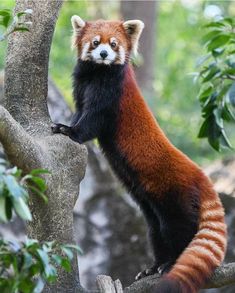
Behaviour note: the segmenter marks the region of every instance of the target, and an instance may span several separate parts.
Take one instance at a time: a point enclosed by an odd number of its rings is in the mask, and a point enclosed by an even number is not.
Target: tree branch
[[[152,292],[153,289],[160,280],[161,276],[157,274],[149,276],[135,282],[128,287],[123,290],[119,280],[113,281],[111,277],[102,275],[98,276],[96,281],[99,289],[102,288],[102,292],[125,293],[135,293]],[[216,269],[213,275],[210,280],[205,287],[205,289],[219,288],[225,286],[230,285],[235,283],[235,263],[228,263],[230,264],[225,264]],[[118,289],[117,287],[116,283],[118,285]]]
[[[38,197],[32,194],[30,198],[30,206],[34,221],[27,223],[27,233],[30,238],[35,238],[41,241],[55,240],[59,243],[73,243],[73,208],[78,196],[80,182],[84,176],[87,157],[86,147],[74,142],[62,135],[52,135],[50,126],[51,122],[47,109],[48,69],[49,53],[56,20],[63,0],[16,0],[16,12],[30,8],[33,12],[32,16],[27,16],[32,23],[30,31],[25,33],[17,32],[9,37],[5,73],[5,94],[3,98],[3,104],[6,109],[0,106],[0,139],[11,162],[27,172],[38,167],[49,170],[51,174],[46,176],[48,204],[47,205]],[[84,292],[84,289],[80,286],[77,261],[74,257],[72,264],[72,269],[70,273],[65,273],[63,269],[58,268],[58,279],[56,283],[47,285],[43,292],[53,293],[62,292],[71,293]]]
[[[6,109],[0,105],[0,140],[4,148],[6,154],[11,162],[16,165],[20,168],[27,172],[32,170],[32,168],[41,168],[41,163],[39,158],[42,157],[42,151],[40,147],[36,142],[22,127],[19,123],[15,121]]]
[[[231,263],[225,264],[216,269],[212,277],[208,283],[205,287],[206,288],[218,288],[229,285],[235,284],[235,262]]]

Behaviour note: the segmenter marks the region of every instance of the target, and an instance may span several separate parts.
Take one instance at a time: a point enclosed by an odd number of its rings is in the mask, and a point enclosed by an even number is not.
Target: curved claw
[[[61,124],[53,124],[51,127],[52,131],[54,134],[59,133],[69,136],[71,132],[71,128],[68,126]]]
[[[139,280],[147,276],[153,275],[154,274],[158,272],[158,266],[155,265],[150,268],[148,268],[141,272],[139,272],[135,278],[135,280]]]
[[[169,272],[173,264],[173,262],[169,262],[171,261],[167,262],[161,265],[157,268],[157,272],[162,275],[163,274]]]
[[[51,127],[52,132],[55,134],[56,133],[60,133],[60,129],[59,124],[52,124]]]

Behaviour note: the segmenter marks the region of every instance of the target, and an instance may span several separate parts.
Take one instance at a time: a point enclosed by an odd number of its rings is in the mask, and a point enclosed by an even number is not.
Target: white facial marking
[[[80,59],[81,57],[81,60],[86,61],[84,60],[88,60],[88,52],[90,45],[90,44],[88,41],[87,44],[86,42],[82,48],[81,55]]]
[[[91,55],[94,60],[98,63],[109,64],[116,60],[116,54],[112,49],[109,44],[99,44],[98,47],[93,50],[92,49]],[[101,52],[102,51],[106,51],[108,55],[107,56],[105,59],[102,58],[100,54]]]
[[[95,36],[92,40],[92,42],[97,41],[99,42],[101,37],[99,36],[101,35],[99,35]]]
[[[115,42],[113,43],[117,44],[117,39],[115,37],[111,37],[113,38],[110,38],[110,43],[111,43]]]

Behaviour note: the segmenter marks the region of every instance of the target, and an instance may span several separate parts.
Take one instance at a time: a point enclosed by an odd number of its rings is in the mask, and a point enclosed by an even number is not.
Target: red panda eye
[[[92,42],[94,43],[93,44],[94,46],[98,46],[99,44],[100,43],[96,40]]]
[[[111,45],[112,48],[115,48],[116,47],[116,43],[114,42],[112,42]]]

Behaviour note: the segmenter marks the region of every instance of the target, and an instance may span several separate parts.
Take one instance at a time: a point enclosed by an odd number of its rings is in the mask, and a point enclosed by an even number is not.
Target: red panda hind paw
[[[67,126],[62,124],[53,124],[51,127],[52,131],[54,134],[59,133],[66,135],[69,135],[70,131],[70,127]]]
[[[150,268],[145,269],[145,270],[140,272],[136,275],[135,280],[139,280],[147,276],[154,275],[152,274],[159,273],[158,270],[158,266],[155,265]]]
[[[161,265],[157,268],[157,272],[162,275],[168,272],[169,272],[172,267],[174,263],[169,261],[170,262],[167,262]]]

